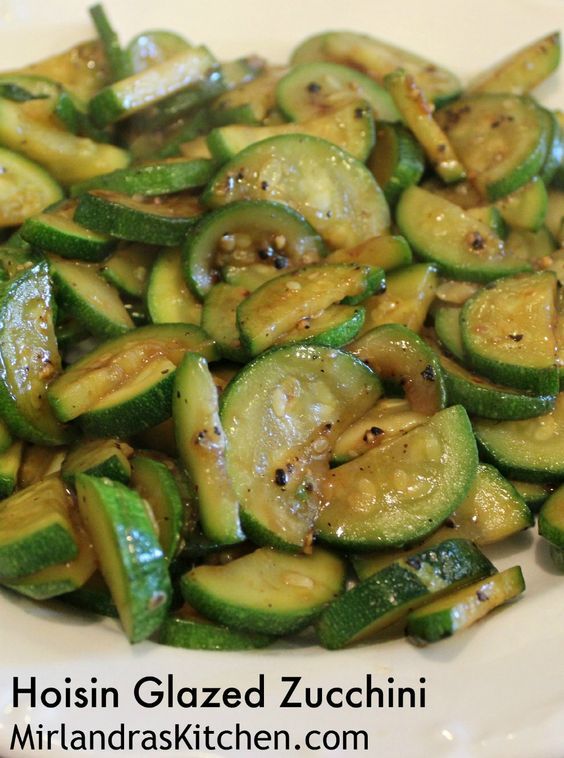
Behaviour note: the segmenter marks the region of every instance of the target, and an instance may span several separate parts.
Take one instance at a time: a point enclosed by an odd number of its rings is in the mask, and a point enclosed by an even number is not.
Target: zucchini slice
[[[333,251],[326,258],[326,263],[353,263],[381,268],[387,272],[396,268],[406,266],[412,263],[412,253],[407,241],[400,235],[383,235],[370,238],[352,247],[348,247]]]
[[[4,420],[12,432],[23,439],[41,444],[54,445],[68,441],[70,434],[55,418],[47,400],[47,387],[62,369],[53,324],[53,298],[46,260],[42,261],[0,287],[0,409]]]
[[[510,482],[506,479],[492,465],[479,463],[475,480],[466,498],[448,519],[438,533],[444,538],[450,535],[470,540],[479,546],[493,544],[532,526],[534,522],[534,518],[529,508]]]
[[[385,89],[369,77],[354,68],[330,62],[311,62],[294,66],[278,83],[276,89],[276,99],[279,108],[290,121],[302,122],[324,113],[329,109],[356,98],[360,98],[368,102],[375,119],[386,121],[399,121],[400,117],[392,99]]]
[[[154,104],[187,87],[203,80],[207,73],[215,64],[215,60],[206,47],[201,46],[182,51],[162,62],[104,88],[91,99],[89,105],[89,112],[93,122],[98,127],[103,127],[128,117]]]
[[[474,482],[466,498],[437,531],[428,536],[421,545],[401,550],[384,551],[366,554],[357,553],[352,559],[353,566],[360,579],[364,579],[399,559],[406,559],[423,549],[429,549],[443,541],[454,538],[468,540],[479,546],[497,543],[534,525],[534,518],[530,510],[511,484],[493,467],[487,464],[479,464]]]
[[[66,185],[77,183],[99,174],[103,174],[127,166],[129,162],[129,154],[123,149],[110,144],[95,142],[88,138],[78,137],[57,127],[38,121],[28,115],[17,104],[1,98],[0,103],[0,140],[6,147],[19,152],[42,165],[58,181]]]
[[[76,201],[65,201],[49,211],[32,217],[26,220],[21,229],[21,235],[26,242],[45,251],[58,254],[64,257],[88,261],[101,261],[116,247],[117,242],[106,235],[91,231],[73,221],[73,216],[76,206]]]
[[[204,357],[192,353],[186,353],[176,372],[173,399],[173,414],[178,453],[196,493],[199,518],[204,535],[216,543],[228,545],[243,541],[245,536],[241,528],[239,517],[239,501],[227,470],[227,441],[219,416],[218,391]]]
[[[472,181],[484,197],[493,201],[505,196],[527,183],[539,172],[546,158],[548,147],[548,129],[540,107],[530,98],[507,94],[492,94],[487,93],[466,96],[439,110],[436,115],[439,125],[443,128]]]
[[[23,223],[28,219],[54,203],[61,200],[63,194],[61,188],[53,178],[40,166],[23,156],[2,147],[0,151],[0,165],[2,169],[0,176],[0,228],[16,226]]]
[[[66,481],[73,483],[77,473],[86,473],[92,476],[105,477],[128,484],[131,473],[130,459],[133,454],[133,449],[125,443],[115,439],[94,439],[80,442],[68,451],[62,464],[61,471],[62,478]]]
[[[55,285],[58,300],[62,307],[92,334],[104,337],[113,337],[133,329],[134,324],[120,298],[116,289],[101,277],[95,265],[66,260],[51,254],[48,259],[50,271]]]
[[[167,564],[157,538],[153,524],[142,499],[139,495],[121,484],[108,479],[94,477],[81,473],[75,477],[80,512],[95,549],[103,576],[109,588],[126,634],[132,643],[140,641],[151,635],[160,625],[166,616],[171,594],[171,587]]]
[[[191,48],[191,46],[185,38],[178,34],[170,31],[156,30],[151,30],[139,34],[132,39],[127,46],[126,50],[128,58],[134,73],[139,73],[172,57],[176,54]]]
[[[108,76],[107,63],[99,40],[88,40],[58,54],[47,58],[18,70],[17,74],[45,77],[65,86],[82,99],[88,99],[103,86]]]
[[[153,247],[139,243],[122,243],[116,252],[108,258],[100,269],[100,274],[112,285],[122,293],[131,297],[140,299],[144,297],[147,290],[149,276],[155,257],[155,251]]]
[[[376,126],[376,144],[367,162],[368,167],[374,175],[383,191],[387,201],[391,206],[395,205],[404,189],[411,185],[418,184],[424,172],[425,166],[425,158],[422,148],[407,128],[400,124],[392,124],[380,122]]]
[[[439,283],[439,279],[436,269],[432,264],[417,263],[391,272],[386,278],[386,291],[378,295],[369,298],[362,303],[366,311],[366,316],[362,332],[365,333],[376,327],[386,324],[401,324],[418,333],[423,326],[430,306],[435,296]]]
[[[416,333],[400,324],[386,324],[371,330],[350,345],[348,350],[359,358],[382,378],[400,384],[413,410],[426,415],[432,415],[446,406],[446,392],[442,369],[436,355]]]
[[[553,32],[519,49],[500,62],[484,72],[469,84],[467,91],[471,93],[494,93],[520,95],[525,94],[538,85],[556,69],[560,61],[560,32]]]
[[[182,592],[187,601],[199,611],[212,620],[239,629],[273,635],[291,634],[307,627],[321,612],[324,606],[343,591],[345,580],[345,566],[340,558],[321,548],[315,548],[311,555],[288,555],[269,548],[260,548],[252,553],[222,566],[199,566],[182,577],[181,586]]]
[[[164,421],[171,414],[172,387],[174,372],[185,351],[201,352],[209,361],[217,358],[215,346],[202,329],[192,325],[172,325],[142,326],[120,337],[107,341],[72,365],[49,387],[49,401],[59,419],[69,420],[82,416],[83,428],[91,428],[93,435],[126,436]]]
[[[416,644],[421,645],[441,640],[467,628],[496,608],[514,599],[525,590],[525,584],[521,569],[518,565],[487,578],[430,603],[410,613],[407,618],[406,633],[409,639]]]
[[[511,480],[511,484],[522,498],[533,513],[538,511],[542,505],[554,490],[554,486],[548,484],[525,482],[523,481]]]
[[[12,494],[16,486],[18,479],[18,474],[22,458],[23,444],[21,441],[15,441],[5,450],[0,455],[0,501]]]
[[[215,624],[209,621],[188,606],[185,606],[165,620],[160,629],[158,640],[161,644],[188,649],[209,650],[247,650],[265,647],[272,643],[273,637],[264,634],[233,629],[226,626]]]
[[[228,161],[244,149],[257,142],[272,137],[291,134],[304,134],[324,139],[336,145],[361,161],[366,160],[375,143],[375,133],[374,122],[371,110],[367,102],[363,100],[355,100],[350,103],[296,124],[292,123],[272,126],[232,125],[217,128],[211,131],[207,138],[208,147],[214,159],[222,163]]]
[[[554,409],[545,415],[534,418],[514,421],[499,421],[480,419],[474,420],[474,429],[479,446],[484,455],[490,460],[508,477],[533,482],[548,482],[557,481],[564,478],[564,393],[559,393]]]
[[[158,529],[158,538],[164,554],[169,561],[175,556],[180,545],[181,533],[185,519],[185,508],[174,473],[174,464],[166,460],[158,461],[142,456],[135,456],[131,461],[131,487],[149,504]]]
[[[209,115],[213,126],[219,126],[236,123],[257,125],[266,122],[271,114],[276,110],[275,86],[278,81],[286,72],[285,68],[277,66],[266,66],[252,81],[244,83],[221,95],[213,102]]]
[[[404,560],[398,560],[374,574],[335,600],[322,614],[316,626],[316,630],[321,644],[328,649],[338,649],[371,636],[387,626],[407,615],[410,610],[476,579],[489,576],[495,572],[494,565],[468,540],[447,540],[435,547],[424,549]]]
[[[553,545],[559,548],[564,548],[564,489],[560,485],[549,497],[543,505],[539,513],[538,527],[539,533]]]
[[[429,417],[422,413],[412,410],[407,400],[402,398],[386,398],[379,401],[361,418],[346,429],[335,442],[332,452],[331,465],[340,465],[361,455],[375,446],[385,443],[428,421]]]
[[[178,246],[183,243],[187,233],[201,214],[201,208],[197,199],[191,195],[178,194],[163,204],[159,198],[143,198],[131,197],[105,190],[94,190],[80,196],[74,220],[92,230],[106,233],[122,239],[156,245],[171,246]]]
[[[267,139],[248,147],[221,168],[202,196],[203,203],[215,208],[237,200],[248,199],[263,199],[282,202],[295,209],[304,216],[332,248],[354,245],[386,231],[390,223],[389,209],[382,192],[366,167],[336,146],[322,139],[306,135],[285,135]]]
[[[433,117],[434,106],[431,105],[418,85],[416,80],[403,69],[399,69],[387,75],[384,79],[384,83],[403,119],[423,149],[430,164],[446,184],[457,182],[466,178],[466,173],[445,133]]]
[[[258,544],[271,544],[285,549],[298,550],[311,543],[311,530],[322,500],[321,482],[328,472],[328,462],[333,442],[345,428],[368,411],[381,394],[381,385],[376,375],[360,361],[347,353],[321,346],[294,345],[274,348],[247,365],[228,385],[221,398],[221,418],[227,438],[227,467],[241,505],[241,519],[245,533]]]
[[[531,181],[524,185],[514,192],[498,201],[495,206],[499,211],[503,219],[510,227],[533,232],[539,231],[544,224],[548,208],[548,194],[544,182],[538,177],[534,177]]]
[[[440,306],[435,312],[435,317],[434,326],[436,335],[444,350],[463,364],[465,358],[464,347],[462,341],[460,325],[460,319],[461,307],[449,306]],[[447,370],[451,362],[447,362]]]
[[[71,187],[71,196],[75,197],[94,189],[101,189],[128,195],[140,194],[146,196],[164,195],[204,186],[212,177],[216,167],[211,161],[203,159],[189,160],[182,157],[155,162],[149,162],[142,165],[118,170],[94,177]]]
[[[226,359],[240,363],[245,363],[249,358],[248,352],[242,345],[237,324],[237,310],[239,306],[250,293],[247,287],[228,283],[220,282],[211,289],[204,302],[202,312],[201,323],[203,328],[215,342],[221,355]]]
[[[78,550],[75,532],[70,519],[70,509],[73,505],[71,497],[59,478],[51,477],[11,496],[0,503],[0,576],[4,580],[10,580],[34,573],[54,564],[64,563],[77,557]]]
[[[437,528],[461,503],[467,495],[475,477],[478,463],[476,446],[467,414],[461,406],[453,406],[436,414],[431,420],[382,446],[375,447],[357,458],[332,470],[322,485],[322,498],[326,504],[317,519],[315,530],[317,537],[323,542],[345,550],[365,550],[398,547],[420,540]]]
[[[300,214],[283,204],[257,200],[245,201],[231,203],[205,215],[187,239],[182,252],[185,277],[192,291],[200,298],[204,298],[219,278],[219,270],[228,266],[246,267],[258,262],[270,265],[276,274],[288,267],[294,268],[316,262],[326,253],[324,242],[315,230]]]
[[[556,394],[534,395],[492,383],[483,377],[469,371],[445,355],[437,348],[436,350],[443,372],[448,400],[449,404],[462,404],[470,414],[487,418],[501,420],[524,419],[545,414],[553,409],[556,399]]]
[[[320,315],[302,318],[294,328],[279,337],[275,344],[288,344],[294,342],[298,342],[338,348],[351,342],[358,334],[364,322],[365,312],[363,307],[337,304],[328,307]]]
[[[530,264],[513,257],[506,252],[502,241],[488,226],[449,201],[420,187],[412,186],[403,193],[397,207],[397,224],[413,249],[423,258],[436,264],[444,275],[456,279],[487,282],[499,277],[530,270]]]
[[[555,395],[558,390],[558,370],[556,364],[556,343],[554,329],[556,318],[556,278],[552,272],[541,272],[506,278],[493,282],[486,288],[480,290],[465,303],[460,316],[462,342],[470,364],[478,371],[493,381],[539,394]]]
[[[473,208],[466,211],[468,215],[479,221],[487,226],[501,239],[507,238],[507,228],[504,220],[500,212],[496,206],[492,205],[484,205]],[[497,203],[502,203],[503,199]]]
[[[335,303],[356,304],[375,292],[383,291],[385,284],[383,270],[355,264],[317,264],[270,280],[260,287],[241,303],[237,310],[237,322],[243,346],[252,355],[256,355],[270,347],[280,338],[292,330],[304,319],[310,319]]]
[[[411,52],[366,35],[347,31],[332,31],[316,35],[305,40],[291,55],[291,64],[298,64],[315,61],[330,61],[346,65],[367,75],[376,81],[381,83],[386,75],[402,67],[419,82],[427,97],[438,105],[456,97],[460,91],[460,84],[454,74],[432,62]]]
[[[78,551],[77,557],[64,563],[52,565],[21,578],[9,581],[6,585],[19,593],[36,600],[45,600],[78,590],[89,580],[96,570],[96,557],[90,539],[82,527],[75,527],[75,534]]]
[[[185,323],[200,324],[202,313],[202,305],[188,288],[183,275],[183,269],[180,250],[174,248],[161,251],[155,261],[149,279],[146,297],[147,307],[152,323]]]
[[[79,588],[67,594],[61,599],[72,606],[86,611],[92,613],[113,618],[118,618],[119,616],[117,609],[112,599],[109,589],[104,580],[99,570],[96,570],[90,578]]]

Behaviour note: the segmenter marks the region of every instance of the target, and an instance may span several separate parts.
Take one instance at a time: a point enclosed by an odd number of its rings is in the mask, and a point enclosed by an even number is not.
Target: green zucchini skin
[[[117,608],[111,597],[110,592],[98,569],[83,586],[65,595],[61,600],[72,606],[88,612],[117,619],[119,616]]]
[[[197,495],[199,517],[204,535],[214,542],[227,545],[242,542],[245,538],[239,519],[239,501],[228,473],[226,464],[227,440],[219,417],[218,396],[217,388],[209,371],[205,358],[194,353],[187,352],[176,370],[173,397],[173,414],[178,452]]]
[[[266,255],[265,264],[270,264],[276,272],[276,266],[282,266],[283,271],[288,265],[293,268],[317,261],[327,253],[324,242],[309,222],[295,210],[278,202],[270,202],[262,200],[242,200],[217,209],[203,216],[187,239],[182,251],[184,275],[189,286],[196,296],[203,299],[210,291],[219,277],[219,269],[231,259],[227,251],[220,257],[222,239],[233,235],[234,246],[239,232],[251,238],[252,262],[262,261]],[[283,236],[284,245],[277,244]]]
[[[378,82],[382,82],[385,75],[398,68],[404,68],[416,77],[428,98],[434,102],[437,107],[457,97],[461,89],[460,83],[453,73],[435,63],[406,50],[365,34],[342,30],[336,30],[317,34],[304,40],[293,52],[290,61],[293,65],[318,61],[327,61],[346,64],[366,74]]]
[[[385,233],[390,225],[389,209],[381,189],[366,166],[333,144],[317,137],[296,134],[271,137],[248,147],[221,168],[202,195],[202,202],[209,207],[216,208],[237,200],[271,200],[287,204],[302,214],[333,249],[357,244],[369,237]],[[310,184],[315,175],[315,185],[324,189],[320,192],[318,188],[312,200]],[[281,164],[286,166],[283,175],[279,176]],[[296,170],[298,162],[301,170]]]
[[[403,191],[397,207],[396,220],[401,232],[406,238],[411,246],[422,258],[435,264],[443,275],[455,279],[467,281],[488,282],[500,277],[531,270],[531,265],[506,253],[502,241],[488,226],[446,199],[417,186],[412,186]]]
[[[480,290],[465,303],[460,314],[461,337],[468,363],[477,371],[493,381],[540,395],[556,396],[559,386],[558,369],[554,361],[554,340],[552,324],[555,320],[556,280],[551,272],[538,272],[521,276],[501,279]],[[520,297],[529,304],[525,316],[515,310],[514,299]]]
[[[326,604],[343,592],[345,581],[345,566],[340,558],[320,548],[314,549],[312,555],[290,555],[268,548],[260,548],[251,553],[222,566],[198,566],[181,578],[181,590],[188,603],[210,619],[237,629],[271,635],[283,635],[297,632],[307,627],[322,611]]]
[[[214,160],[220,163],[225,163],[247,147],[270,137],[292,134],[304,134],[324,139],[336,145],[357,159],[363,162],[367,159],[375,143],[375,131],[373,115],[368,103],[364,100],[358,100],[338,107],[327,113],[323,113],[298,124],[288,123],[272,126],[230,125],[213,129],[207,137],[207,144]]]
[[[182,530],[186,515],[185,508],[176,479],[171,469],[171,462],[159,461],[143,456],[137,455],[132,458],[131,465],[131,486],[149,503],[159,529],[159,540],[165,556],[170,561],[174,558],[180,546]]]
[[[556,400],[556,394],[534,395],[495,384],[468,370],[445,355],[436,344],[430,346],[435,347],[444,377],[447,397],[449,405],[462,404],[470,415],[499,420],[524,419],[543,415],[551,411],[554,407]]]
[[[473,423],[476,439],[481,453],[485,459],[494,463],[504,475],[512,479],[535,483],[548,483],[557,482],[564,478],[564,447],[561,442],[562,436],[564,409],[564,393],[557,395],[555,408],[544,416],[516,421],[498,421],[486,419],[474,419]]]
[[[380,447],[375,447],[349,462],[331,470],[325,484],[324,492],[326,504],[316,521],[315,534],[320,541],[337,549],[353,551],[379,550],[413,544],[435,530],[466,498],[476,475],[478,463],[476,444],[466,411],[460,406],[452,406],[436,414],[425,424],[415,427],[405,434]],[[417,470],[433,473],[432,479],[435,484],[432,492],[417,490]]]
[[[541,108],[530,97],[508,94],[484,93],[465,96],[439,110],[435,116],[447,134],[455,150],[469,173],[477,177],[476,184],[482,195],[493,202],[504,197],[530,181],[541,169],[546,159],[549,139],[549,128]],[[492,159],[496,152],[499,156],[497,161]],[[492,131],[492,123],[497,125]]]
[[[229,384],[221,396],[220,415],[227,438],[227,467],[241,504],[241,522],[246,535],[256,543],[294,552],[301,550],[308,539],[321,501],[320,483],[328,469],[331,444],[345,427],[364,414],[382,394],[382,387],[379,378],[358,359],[347,353],[327,347],[296,344],[272,348],[245,366]],[[315,403],[305,412],[306,402],[315,398]],[[300,388],[299,396],[293,397],[293,386]]]
[[[17,484],[19,467],[21,463],[23,448],[23,443],[20,441],[15,441],[5,450],[0,455],[0,500],[3,500],[12,494]]]
[[[407,618],[406,633],[411,641],[418,645],[423,645],[441,640],[465,629],[496,608],[514,599],[525,590],[525,581],[520,567],[516,566],[485,579],[481,579],[473,584],[410,613]]]
[[[322,263],[306,267],[267,281],[241,302],[237,309],[237,322],[242,346],[251,355],[257,355],[270,347],[296,326],[302,319],[309,318],[335,304],[356,305],[371,295],[385,290],[385,276],[383,270],[356,264],[337,263],[329,264]]]
[[[67,420],[80,417],[80,423],[84,432],[93,437],[100,436],[126,438],[138,432],[156,425],[165,420],[171,415],[172,391],[176,364],[164,356],[172,350],[174,360],[179,362],[185,350],[200,352],[210,361],[217,359],[218,353],[214,343],[204,331],[195,325],[164,324],[140,327],[119,337],[107,341],[68,368],[50,388],[49,401],[57,417]],[[88,403],[84,404],[84,396],[92,391],[88,374],[106,361],[113,363],[119,360],[121,354],[137,350],[141,352],[144,341],[157,344],[162,354],[146,365],[136,367],[139,373],[144,372],[142,386],[125,393],[114,389],[112,383],[104,383],[105,388],[101,396],[90,398]],[[115,392],[121,392],[117,400],[111,400]]]
[[[78,549],[75,535],[70,519],[69,510],[72,503],[69,494],[57,478],[47,478],[21,491],[2,501],[0,505],[0,576],[4,580],[16,579],[36,572],[58,563],[64,563],[77,557]],[[30,523],[34,513],[35,521]],[[15,524],[19,515],[19,524]]]
[[[24,223],[29,218],[62,199],[63,191],[61,187],[42,166],[20,154],[0,146],[0,161],[5,170],[10,172],[12,191],[3,190],[3,206],[0,210],[0,229]]]
[[[58,352],[53,323],[54,297],[46,260],[42,260],[13,279],[0,286],[0,410],[3,419],[13,434],[22,439],[39,444],[52,445],[63,444],[71,439],[72,433],[57,421],[47,401],[47,387],[61,370],[61,360]],[[41,325],[41,330],[37,329],[37,324]]]
[[[540,535],[557,548],[564,549],[564,489],[561,485],[548,498],[540,509],[538,523],[538,530]]]
[[[201,46],[179,52],[175,55],[134,75],[128,76],[100,90],[89,102],[89,114],[95,126],[102,128],[132,115],[195,83],[202,81],[206,73],[214,64],[214,59],[205,47]]]
[[[250,293],[246,287],[233,285],[226,282],[218,282],[209,292],[204,301],[203,305],[201,322],[203,328],[215,342],[223,358],[238,363],[246,363],[250,356],[242,344],[237,323],[237,308]]]
[[[195,223],[200,214],[194,207],[187,209],[184,213],[164,215],[152,212],[149,203],[146,207],[138,203],[134,205],[128,204],[126,197],[106,190],[93,190],[80,196],[74,219],[88,228],[123,239],[151,244],[176,247],[184,242],[187,232]]]
[[[399,560],[369,577],[338,598],[323,612],[316,625],[316,632],[323,647],[333,650],[342,648],[351,643],[369,636],[406,615],[409,610],[475,579],[490,575],[495,571],[494,565],[468,540],[446,540],[438,545],[424,550],[404,560]]]
[[[453,306],[441,306],[436,311],[434,325],[436,335],[444,350],[446,351],[461,363],[464,363],[465,356],[460,329],[460,314],[461,308]]]
[[[65,214],[57,213],[58,208],[54,208],[52,212],[45,212],[26,220],[21,228],[22,237],[30,244],[42,250],[57,254],[67,258],[96,262],[103,260],[116,248],[117,241],[105,235],[93,232],[77,224],[70,218],[66,214],[73,211],[74,202],[66,208],[64,204],[61,209]]]
[[[98,439],[83,441],[77,444],[67,452],[61,468],[61,475],[64,480],[73,484],[77,473],[86,473],[92,476],[104,477],[127,484],[131,474],[131,466],[129,460],[131,453],[131,448],[115,439]]]
[[[140,641],[151,635],[160,625],[166,616],[171,595],[170,579],[166,562],[151,521],[140,496],[120,483],[79,473],[75,478],[80,512],[86,527],[93,541],[103,575],[109,587],[126,634],[132,643]]]
[[[351,92],[367,101],[371,108],[374,118],[383,121],[397,122],[400,118],[391,98],[384,88],[369,77],[353,68],[335,63],[321,61],[300,64],[293,67],[278,83],[276,89],[276,99],[279,108],[290,121],[300,122],[325,112],[326,108],[331,107],[332,97],[337,93],[350,98]]]
[[[430,415],[437,412],[445,407],[447,396],[444,377],[440,362],[436,355],[422,339],[413,331],[399,324],[384,324],[365,333],[348,348],[354,354],[370,367],[383,379],[398,383],[402,387],[413,410]]]
[[[72,186],[70,191],[71,197],[77,197],[93,189],[102,189],[129,195],[141,194],[147,196],[162,195],[200,187],[208,183],[216,169],[211,160],[201,159],[190,160],[184,159],[171,159],[167,161],[156,162],[135,167],[117,170],[108,174],[101,175]]]
[[[367,166],[371,170],[383,191],[390,206],[395,206],[403,191],[408,187],[419,183],[425,170],[425,159],[423,151],[406,127],[401,124],[393,124],[380,121],[376,125],[376,143],[367,162]]]
[[[93,335],[109,338],[128,332],[134,328],[134,324],[120,298],[117,290],[93,269],[84,264],[66,260],[52,255],[48,257],[50,271],[55,287],[57,299],[62,307]]]
[[[158,642],[165,645],[187,649],[208,650],[248,650],[266,647],[273,643],[273,637],[258,633],[238,630],[216,624],[203,620],[171,616],[164,621],[159,631]]]

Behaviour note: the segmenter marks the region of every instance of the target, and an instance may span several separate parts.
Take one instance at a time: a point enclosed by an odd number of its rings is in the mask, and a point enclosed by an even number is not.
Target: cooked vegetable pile
[[[171,32],[145,31],[123,48],[100,5],[90,10],[99,38],[0,78],[0,417],[0,584],[39,601],[51,598],[119,619],[128,638],[192,648],[234,649],[260,647],[313,625],[323,647],[343,648],[403,618],[410,639],[421,644],[452,635],[525,590],[519,566],[498,573],[481,549],[534,525],[534,510],[558,566],[564,565],[564,368],[564,114],[544,108],[529,92],[558,68],[560,36],[553,33],[510,56],[463,89],[455,75],[434,63],[360,33],[332,32],[310,37],[295,50],[287,66],[274,66],[255,56],[220,63],[209,50]]]

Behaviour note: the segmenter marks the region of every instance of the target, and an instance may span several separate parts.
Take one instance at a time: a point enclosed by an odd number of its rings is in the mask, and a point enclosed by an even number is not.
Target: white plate
[[[7,757],[13,724],[56,729],[63,720],[69,729],[112,729],[124,721],[129,728],[162,729],[191,722],[221,730],[239,722],[244,729],[288,730],[292,736],[292,756],[352,755],[353,750],[294,750],[308,730],[366,730],[370,739],[367,755],[556,758],[564,757],[564,626],[563,579],[551,567],[546,548],[531,534],[522,535],[491,555],[501,569],[519,562],[523,567],[528,587],[525,597],[462,635],[421,651],[398,637],[347,651],[328,653],[311,644],[236,654],[181,651],[148,643],[130,647],[113,622],[85,617],[55,607],[39,606],[5,593],[0,596],[0,756]],[[393,4],[369,0],[286,0],[274,3],[263,0],[211,0],[207,2],[107,0],[108,10],[124,37],[147,28],[176,28],[194,41],[205,42],[222,58],[254,51],[280,61],[303,36],[327,28],[351,28],[369,32],[433,57],[466,77],[520,45],[564,24],[564,0],[404,0]],[[91,34],[83,0],[0,0],[0,70],[28,62]],[[284,689],[281,676],[302,676],[303,685],[315,689],[361,685],[369,673],[382,688],[392,676],[396,685],[418,687],[420,676],[426,679],[426,708],[319,708],[283,709],[278,706]],[[141,708],[132,697],[133,684],[142,676],[175,676],[177,686],[252,686],[265,674],[266,707],[226,709]],[[64,676],[71,677],[73,686],[88,686],[93,675],[101,685],[117,687],[120,694],[120,709],[12,708],[12,677],[18,675],[21,681],[36,675],[38,687],[64,686]],[[562,107],[562,74],[543,87],[540,96],[545,103]],[[49,753],[54,758],[80,753],[56,748]],[[230,754],[245,756],[251,753],[243,748]],[[33,755],[29,749],[13,755]]]

